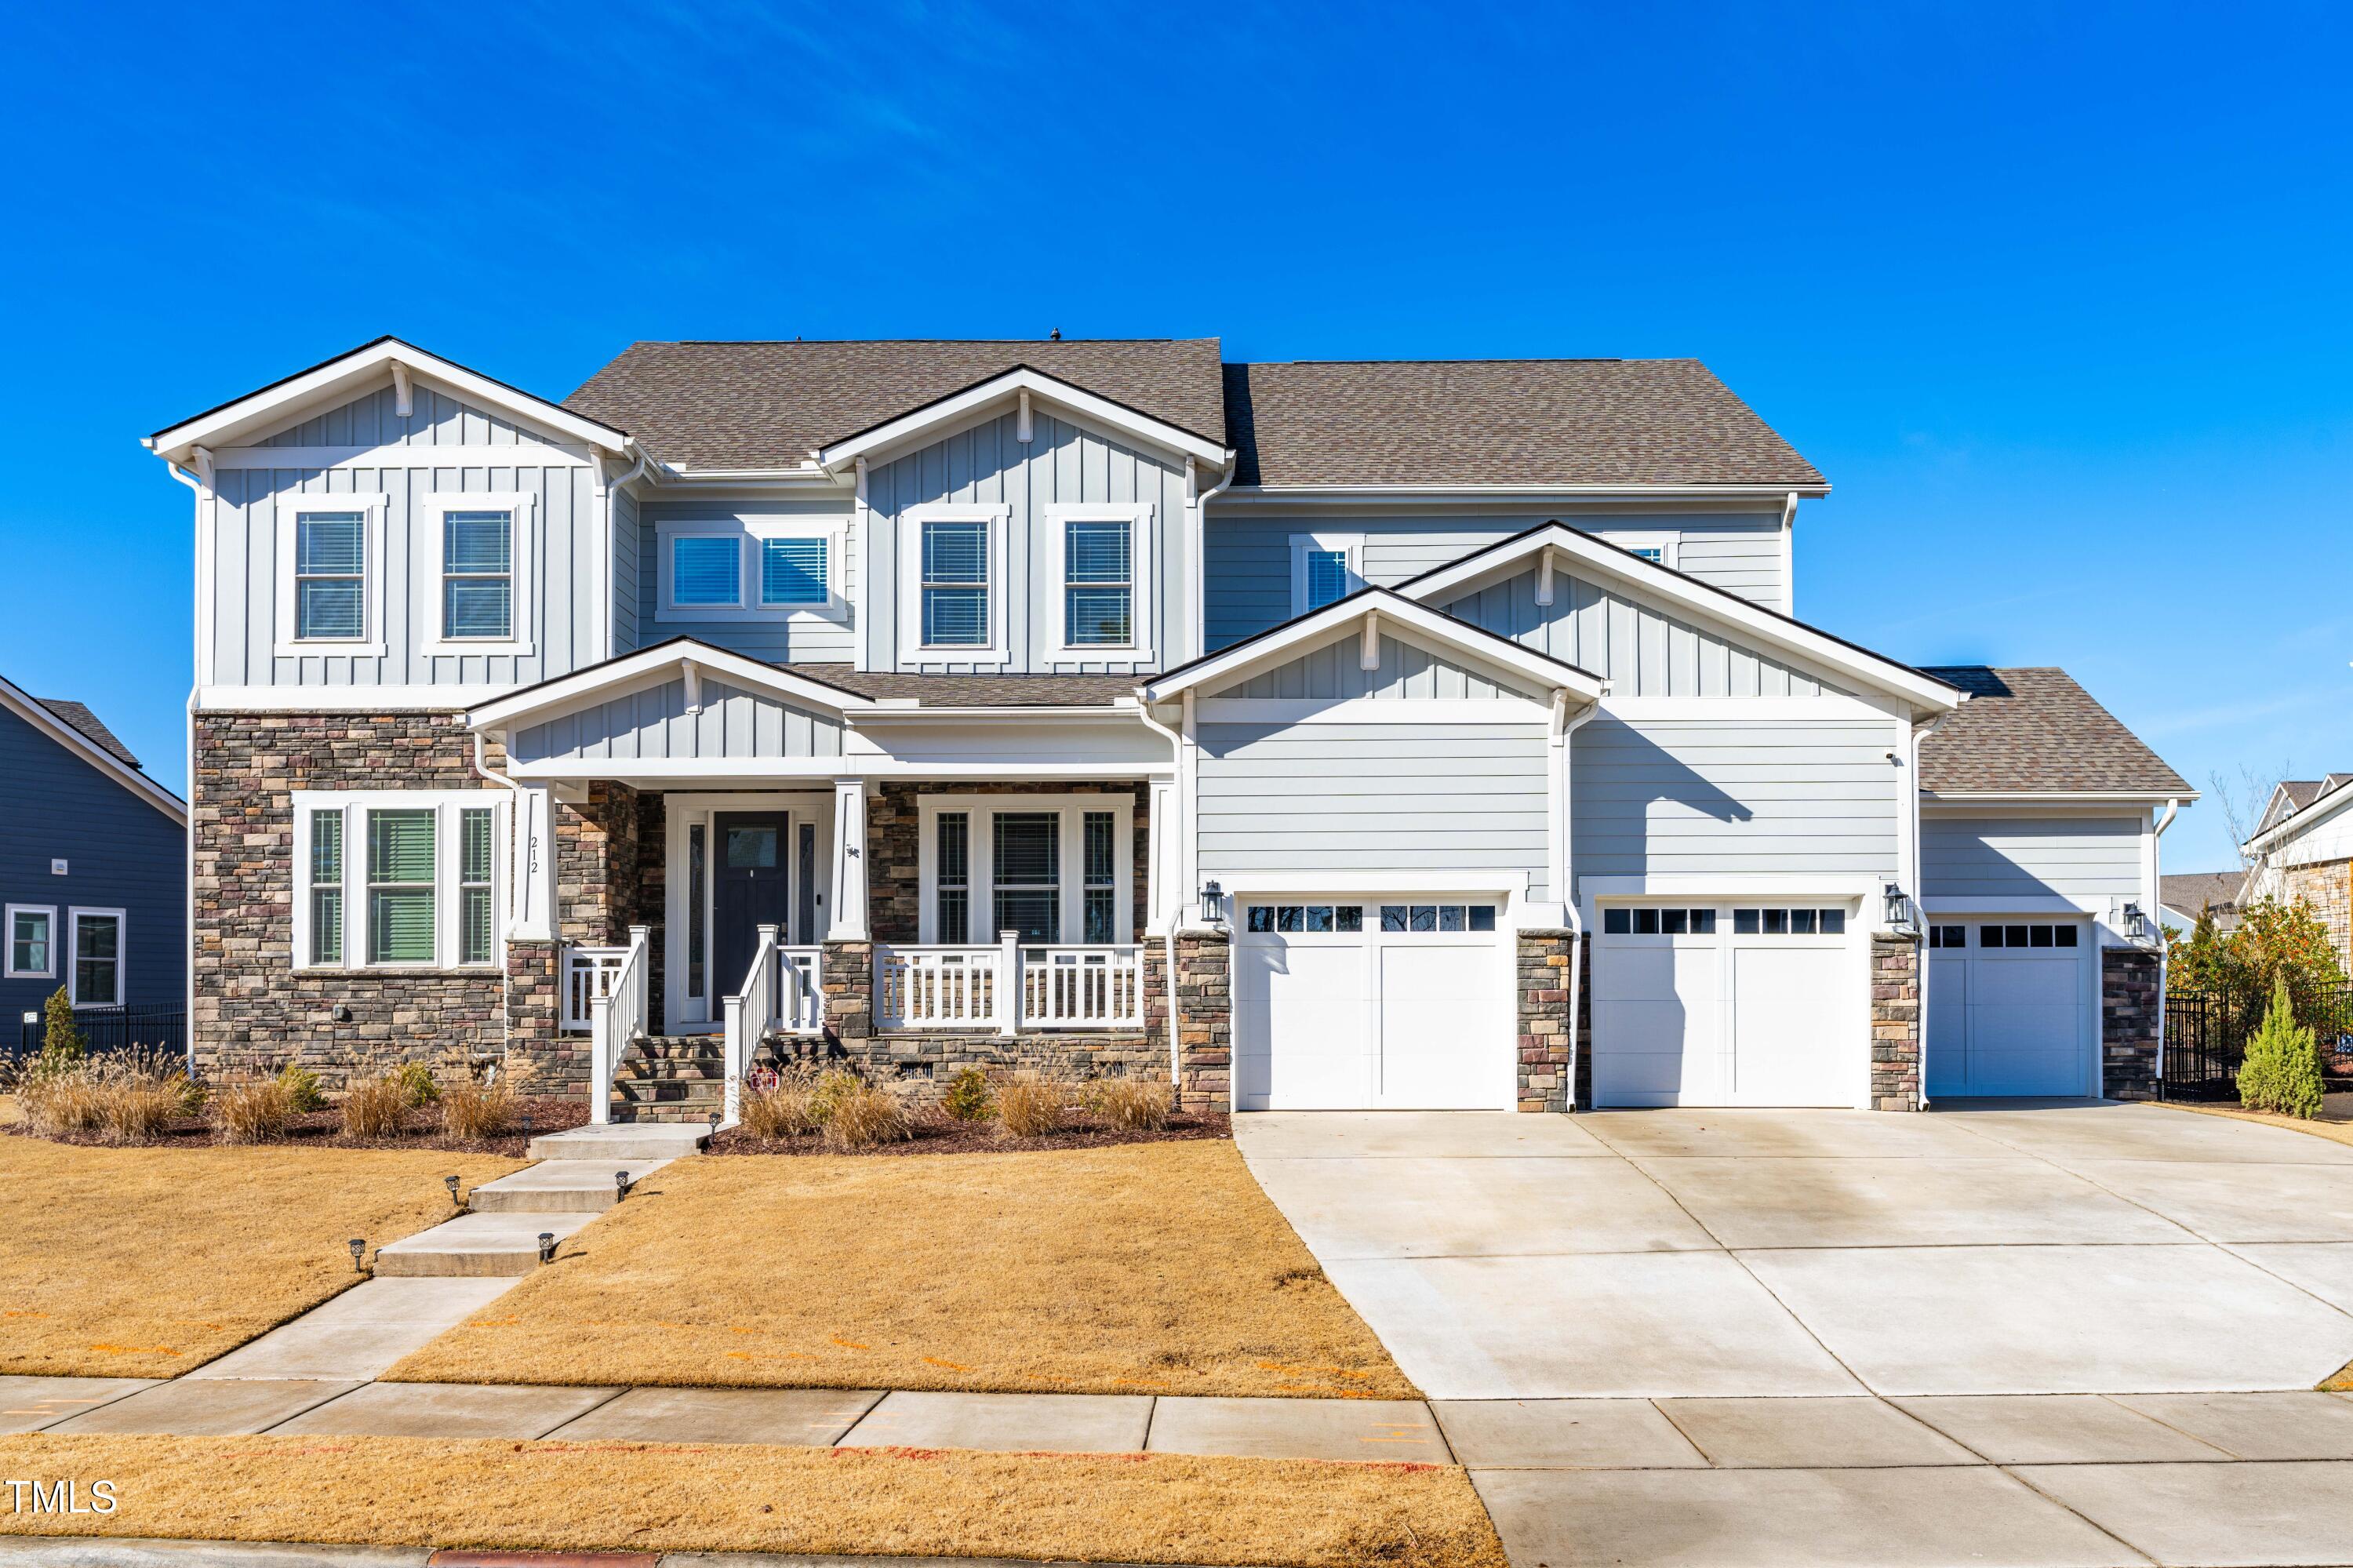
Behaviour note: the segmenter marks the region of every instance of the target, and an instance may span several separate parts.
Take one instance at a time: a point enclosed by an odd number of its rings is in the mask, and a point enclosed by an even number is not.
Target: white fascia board
[[[638,690],[649,683],[685,676],[689,664],[727,683],[766,692],[840,715],[867,708],[869,700],[757,661],[689,639],[678,639],[515,692],[469,710],[468,726],[474,730],[491,730],[534,723],[558,713],[607,700],[617,689]]]
[[[1133,760],[1044,762],[1016,758],[962,761],[909,760],[871,756],[823,758],[578,758],[509,764],[506,776],[523,781],[652,783],[667,789],[687,780],[709,789],[765,789],[848,779],[965,779],[997,781],[1136,779],[1168,779],[1172,764]]]
[[[944,425],[961,420],[995,403],[1015,398],[1023,392],[1093,422],[1129,433],[1166,450],[1222,470],[1230,462],[1232,452],[1197,435],[1024,366],[818,450],[812,455],[822,469],[836,471],[860,456],[878,461],[892,448],[914,442]]]
[[[237,445],[238,439],[289,421],[303,408],[389,381],[395,364],[443,385],[468,399],[513,412],[586,446],[619,454],[628,444],[628,435],[389,336],[368,344],[232,402],[142,439],[142,445],[171,462],[185,462],[194,446]]]
[[[1134,717],[1140,710],[1134,703],[1086,705],[1002,705],[923,706],[894,702],[859,711],[851,721],[860,728],[881,722],[992,719],[1006,718],[1029,723],[1082,719],[1100,722],[1107,718]]]
[[[1923,810],[1961,810],[1991,806],[2039,807],[2055,809],[2119,807],[2147,808],[2175,801],[2189,805],[2199,798],[2195,791],[1921,791],[1919,800]]]
[[[1436,642],[1468,658],[1533,683],[1545,691],[1566,690],[1583,701],[1598,701],[1609,688],[1601,678],[1497,637],[1387,588],[1362,589],[1315,611],[1148,683],[1141,694],[1147,704],[1165,703],[1187,691],[1219,682],[1235,683],[1357,625],[1367,613],[1381,616],[1385,627],[1412,633],[1406,641]]]
[[[186,803],[138,768],[131,768],[5,678],[0,678],[0,705],[11,710],[74,755],[117,781],[185,828],[188,820]]]
[[[1883,657],[1859,650],[1837,639],[1617,548],[1566,525],[1555,524],[1494,545],[1399,586],[1398,592],[1423,602],[1461,595],[1493,578],[1510,575],[1548,550],[1558,552],[1597,574],[1695,619],[1714,623],[1894,694],[1930,713],[1950,713],[1968,698],[1966,694]]]
[[[2242,848],[2251,853],[2258,853],[2276,847],[2326,821],[2353,800],[2353,780],[2317,796],[2309,803],[2273,826],[2247,840]]]
[[[1274,499],[1333,497],[1377,499],[1391,496],[1419,500],[1460,495],[1485,501],[1506,497],[1645,498],[1770,500],[1778,503],[1793,492],[1802,497],[1819,498],[1830,494],[1831,485],[1745,484],[1641,484],[1607,483],[1544,485],[1455,483],[1421,485],[1373,484],[1234,485],[1226,493],[1232,496]]]
[[[199,712],[280,712],[311,714],[371,714],[395,712],[418,712],[458,715],[479,704],[492,701],[512,690],[512,685],[458,683],[449,684],[238,685],[215,684],[196,687],[194,706]]]

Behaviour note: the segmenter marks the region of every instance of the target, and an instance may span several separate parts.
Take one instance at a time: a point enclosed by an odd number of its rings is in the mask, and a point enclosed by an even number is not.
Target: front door
[[[760,924],[786,925],[788,912],[788,818],[780,813],[719,813],[715,819],[716,856],[712,987],[712,1017],[721,1017],[720,998],[738,994],[749,974]]]

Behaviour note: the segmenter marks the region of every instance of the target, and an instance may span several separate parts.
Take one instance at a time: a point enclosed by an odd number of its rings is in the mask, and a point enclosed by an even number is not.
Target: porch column
[[[868,913],[867,822],[863,779],[838,779],[835,783],[835,799],[830,916],[826,940],[864,942],[871,939]]]
[[[544,784],[523,784],[512,793],[512,847],[506,937],[510,941],[551,941],[555,939],[555,854],[550,787]]]

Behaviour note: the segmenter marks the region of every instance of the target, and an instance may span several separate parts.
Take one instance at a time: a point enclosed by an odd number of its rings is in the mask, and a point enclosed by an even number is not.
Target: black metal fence
[[[74,1019],[90,1054],[102,1054],[139,1047],[184,1055],[187,1045],[186,1011],[183,1004],[78,1010]],[[38,1054],[42,1047],[47,1029],[37,1016],[21,1022],[12,1055],[19,1059]]]
[[[2264,1007],[2222,992],[2172,991],[2166,995],[2163,1097],[2186,1100],[2235,1100],[2238,1097],[2236,1081],[2249,1039],[2260,1026]],[[2298,1022],[2315,1029],[2326,1068],[2333,1080],[2353,1079],[2353,984],[2327,988],[2299,1013]]]

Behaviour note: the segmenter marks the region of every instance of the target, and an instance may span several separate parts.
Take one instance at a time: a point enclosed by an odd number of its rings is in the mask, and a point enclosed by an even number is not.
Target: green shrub
[[[2245,1108],[2308,1119],[2316,1117],[2324,1105],[2321,1063],[2315,1031],[2295,1022],[2288,976],[2283,972],[2275,976],[2270,1003],[2260,1028],[2248,1043],[2237,1086]]]
[[[809,1097],[808,1115],[811,1120],[821,1127],[830,1121],[837,1109],[863,1092],[866,1086],[855,1075],[844,1069],[836,1068],[826,1071],[818,1080]]]
[[[408,1105],[414,1107],[435,1104],[441,1098],[440,1086],[429,1067],[422,1062],[410,1061],[403,1063],[387,1076],[400,1085],[406,1093]]]
[[[67,988],[61,985],[47,1000],[45,1005],[45,1034],[40,1057],[44,1066],[52,1070],[69,1066],[83,1060],[87,1044],[86,1038],[79,1028]]]
[[[988,1119],[994,1112],[994,1097],[985,1074],[976,1067],[967,1066],[955,1075],[942,1097],[941,1107],[947,1116],[961,1122],[980,1122]]]
[[[296,1115],[323,1109],[327,1103],[317,1074],[290,1060],[281,1069],[278,1079],[287,1091],[290,1110]]]

